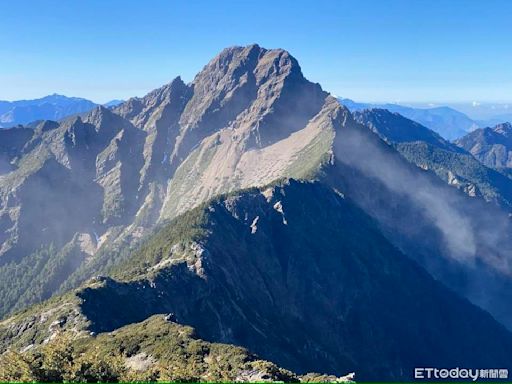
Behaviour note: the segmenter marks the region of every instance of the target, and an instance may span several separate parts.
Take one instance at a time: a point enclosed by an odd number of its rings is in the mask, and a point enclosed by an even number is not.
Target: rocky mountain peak
[[[86,197],[80,199],[82,206],[87,207],[88,215],[76,214],[77,226],[61,235],[60,227],[54,231],[57,241],[50,235],[39,237],[60,247],[70,243],[68,259],[79,260],[67,271],[54,272],[74,285],[74,277],[69,277],[85,258],[98,258],[93,264],[81,265],[88,271],[76,270],[77,282],[110,256],[89,250],[84,254],[73,239],[88,238],[99,247],[115,247],[118,242],[135,243],[159,222],[175,216],[214,196],[241,188],[265,185],[284,177],[302,178],[315,173],[327,158],[335,135],[335,120],[349,119],[351,114],[317,85],[305,79],[295,58],[281,48],[268,50],[255,45],[227,48],[206,65],[190,84],[185,84],[180,77],[140,98],[133,98],[111,109],[100,106],[89,112],[61,121],[52,130],[42,129],[34,140],[22,137],[20,146],[31,140],[19,164],[9,164],[19,153],[8,154],[5,160],[5,173],[15,169],[0,185],[11,204],[22,207],[20,223],[11,223],[11,212],[3,212],[5,240],[13,242],[12,259],[20,259],[32,253],[41,244],[35,242],[28,247],[25,237],[34,230],[25,223],[42,228],[60,212],[74,210],[76,191],[87,191]],[[32,201],[32,188],[38,189],[49,173],[56,173],[57,168],[60,178],[68,180],[69,198],[45,199],[47,207]],[[46,187],[50,196],[67,193],[58,182]],[[13,184],[27,191],[23,198],[10,197]],[[7,230],[15,225],[23,229],[15,240]],[[4,310],[11,309],[18,297],[4,305]]]
[[[186,85],[183,81],[181,77],[182,76],[177,76],[176,78],[171,81],[168,85],[169,92],[177,91],[185,87],[186,87]]]
[[[143,129],[153,113],[163,109],[172,103],[178,105],[182,105],[187,102],[190,97],[191,88],[183,82],[179,75],[169,83],[150,92],[142,98],[135,97],[121,104],[113,109],[113,112],[129,120],[136,126]],[[177,108],[181,110],[182,106]]]
[[[231,70],[236,75],[237,69],[244,66],[253,65],[258,82],[262,82],[262,80],[274,75],[288,75],[292,74],[298,78],[304,79],[298,62],[288,51],[281,49],[265,49],[256,44],[252,44],[244,47],[238,46],[227,48],[220,53],[205,66],[202,72],[200,72],[194,81],[194,83],[207,73],[214,71],[220,71],[226,73]]]
[[[165,101],[171,101],[172,97],[182,93],[189,88],[183,81],[179,75],[169,83],[163,86],[152,91],[142,99],[143,104],[148,105],[155,105]]]
[[[115,119],[119,115],[114,114],[111,110],[101,105],[99,105],[90,111],[90,112],[83,116],[84,121],[94,125],[98,126],[111,119]]]
[[[226,107],[231,106],[230,111],[225,113],[233,119],[245,108],[249,108],[256,99],[264,99],[271,102],[278,98],[282,93],[285,80],[289,78],[291,83],[309,83],[303,76],[297,61],[287,52],[281,49],[267,50],[256,45],[252,45],[245,47],[232,47],[224,50],[206,65],[193,81],[194,95],[186,109],[182,121],[183,125],[195,126],[199,124],[204,113],[214,111],[220,107]]]
[[[65,138],[69,139],[68,141],[76,145],[78,142],[78,138],[86,134],[86,128],[85,124],[80,116],[76,116],[71,119],[67,121],[62,125],[62,129],[65,130]],[[87,135],[89,135],[89,132],[87,132]]]
[[[493,130],[498,133],[508,138],[511,138],[512,136],[512,124],[508,122],[504,122],[506,123],[502,123],[495,126]]]
[[[256,60],[268,50],[265,49],[256,44],[245,46],[234,46],[223,49],[218,55],[211,59],[209,63],[204,67],[202,72],[206,71],[219,70],[223,68],[227,68],[235,62],[245,61],[249,59]]]

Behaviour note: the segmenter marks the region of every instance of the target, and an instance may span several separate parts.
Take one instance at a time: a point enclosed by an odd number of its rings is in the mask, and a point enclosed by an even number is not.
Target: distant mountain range
[[[479,127],[478,123],[470,118],[465,114],[449,107],[443,106],[431,108],[415,108],[392,103],[382,104],[358,103],[350,99],[340,98],[340,102],[352,111],[360,111],[373,108],[386,109],[392,112],[396,112],[429,128],[436,132],[446,139],[453,140],[458,138]]]
[[[512,114],[506,114],[508,106],[493,109],[478,105],[472,108],[479,108],[473,112],[484,119],[472,119],[467,115],[453,108],[447,106],[427,107],[415,107],[389,103],[382,104],[360,103],[347,98],[339,98],[340,102],[353,112],[369,109],[386,109],[392,112],[396,112],[433,130],[448,140],[455,140],[480,127],[485,127],[512,120]],[[42,120],[52,120],[57,121],[69,116],[90,111],[99,104],[86,99],[53,94],[39,99],[14,101],[12,102],[0,101],[0,128],[12,127],[18,125],[23,125]],[[123,100],[114,99],[102,105],[108,108],[113,108],[123,103]]]
[[[0,128],[12,127],[20,124],[24,125],[39,120],[52,120],[56,121],[75,114],[88,112],[98,105],[90,100],[76,97],[70,97],[54,94],[41,98],[32,100],[8,101],[0,101]],[[112,100],[104,105],[108,107],[113,107],[122,103],[122,100]]]
[[[84,99],[53,94],[39,99],[15,101],[12,102],[0,101],[0,127],[11,127],[20,124],[26,124],[38,120],[59,120],[70,115],[87,112],[94,108],[97,105],[91,101]]]
[[[464,113],[477,122],[480,127],[488,127],[507,122],[512,122],[512,103],[487,103],[473,102],[471,103],[454,103],[449,105],[451,107],[463,113]]]

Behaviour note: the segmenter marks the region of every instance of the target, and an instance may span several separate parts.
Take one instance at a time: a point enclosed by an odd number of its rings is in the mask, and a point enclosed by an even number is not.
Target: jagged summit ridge
[[[298,61],[281,48],[268,50],[255,45],[225,49],[205,66],[188,85],[180,77],[140,98],[133,98],[111,109],[99,106],[89,112],[57,122],[42,122],[17,145],[17,153],[8,155],[0,181],[0,265],[28,261],[37,250],[53,244],[57,252],[43,263],[49,277],[38,282],[30,281],[4,301],[4,311],[16,306],[23,291],[31,291],[35,283],[42,296],[34,295],[28,302],[44,299],[65,283],[69,279],[81,281],[107,263],[112,250],[137,242],[158,223],[187,210],[216,195],[238,189],[264,185],[284,177],[303,177],[314,174],[324,160],[331,145],[335,130],[333,119],[339,106],[320,86],[304,79]],[[63,224],[56,227],[45,224],[56,220]],[[48,183],[48,177],[57,173],[59,177]],[[37,186],[40,198],[31,190]],[[69,224],[61,212],[68,212]],[[85,211],[74,209],[78,203]],[[50,267],[55,263],[62,267]]]

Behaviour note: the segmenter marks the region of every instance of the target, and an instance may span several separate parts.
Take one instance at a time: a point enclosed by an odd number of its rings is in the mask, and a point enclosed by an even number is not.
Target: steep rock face
[[[33,130],[28,128],[12,128],[10,129],[6,129],[0,130],[0,175],[7,173],[13,169],[13,165],[11,163],[14,158],[19,155],[23,147],[30,139],[33,135]]]
[[[285,50],[266,50],[256,45],[236,47],[226,49],[204,67],[188,87],[178,78],[168,85],[151,93],[142,99],[132,99],[114,110],[148,133],[145,149],[145,179],[153,180],[146,185],[147,199],[140,212],[139,223],[170,218],[216,194],[254,185],[262,185],[284,176],[297,176],[287,172],[304,148],[309,145],[317,147],[317,154],[305,168],[313,169],[319,165],[320,152],[327,152],[333,135],[324,125],[329,125],[330,114],[335,114],[336,105],[319,86],[304,79],[297,61]],[[260,164],[259,170],[249,169],[256,164]],[[281,159],[275,159],[276,150],[280,152]],[[307,133],[301,133],[307,127]]]
[[[153,91],[141,99],[131,99],[116,108],[115,112],[128,119],[137,127],[145,132],[147,136],[145,140],[142,155],[144,159],[144,164],[141,170],[139,189],[139,195],[146,198],[139,207],[139,213],[137,217],[137,223],[141,227],[150,227],[157,221],[162,202],[165,197],[165,186],[171,176],[170,159],[179,131],[179,120],[185,106],[192,96],[192,89],[188,86],[178,77],[169,84]]]
[[[243,48],[236,47],[224,50],[199,73],[193,81],[194,95],[186,107],[180,120],[181,130],[173,156],[179,158],[204,137],[223,128],[250,130],[255,145],[262,147],[286,137],[292,132],[303,128],[307,123],[321,108],[327,95],[318,84],[313,84],[304,79],[297,61],[288,52],[281,50],[267,50],[254,45]]]
[[[357,121],[366,126],[379,135],[382,139],[395,147],[402,156],[412,163],[425,170],[430,170],[450,185],[456,187],[472,197],[481,197],[488,201],[496,203],[507,210],[512,209],[512,181],[503,174],[485,166],[462,148],[445,140],[433,131],[398,114],[379,109],[373,109],[354,113],[354,117]]]
[[[43,122],[34,127],[32,136],[19,151],[11,172],[0,176],[0,218],[2,230],[0,254],[1,292],[4,299],[1,310],[2,314],[17,304],[32,289],[37,291],[28,296],[37,297],[44,291],[43,299],[59,287],[55,282],[62,281],[90,255],[79,250],[67,253],[66,268],[56,267],[61,264],[59,255],[62,248],[80,234],[89,234],[95,249],[98,245],[98,234],[102,234],[112,225],[127,222],[136,212],[137,192],[144,134],[124,119],[101,106],[82,117],[75,117],[59,123]],[[56,253],[46,259],[49,286],[53,286],[53,291],[40,286],[36,289],[28,271],[37,253],[51,247]],[[14,289],[7,287],[11,279],[6,275],[17,265],[26,272],[26,276],[21,276]]]
[[[425,271],[390,244],[369,217],[335,191],[321,185],[291,181],[280,186],[223,197],[187,213],[160,231],[126,262],[117,268],[117,279],[97,278],[76,293],[75,304],[68,304],[69,297],[44,309],[44,313],[58,313],[67,328],[77,331],[109,332],[159,313],[172,313],[176,322],[194,327],[199,337],[209,341],[237,344],[248,348],[262,357],[299,372],[314,371],[339,374],[355,371],[360,380],[410,379],[416,366],[509,366],[512,349],[512,336],[489,315],[456,295],[430,277]],[[28,343],[47,338],[47,326],[40,325],[39,314],[31,312],[5,321],[0,328],[0,340],[21,349]],[[19,336],[15,330],[25,326],[30,338]]]
[[[287,137],[263,148],[246,148],[251,133],[242,128],[224,130],[204,140],[198,148],[182,163],[169,183],[166,198],[161,214],[161,219],[170,218],[195,206],[198,201],[204,201],[215,194],[224,193],[243,188],[267,184],[285,176],[300,178],[311,176],[328,157],[334,135],[334,127],[340,118],[340,107],[334,98],[327,98],[324,106],[315,117],[311,119],[303,129],[292,133]]]
[[[156,224],[173,217],[218,194],[252,186],[260,186],[284,177],[312,176],[328,157],[334,134],[333,122],[340,106],[316,85],[304,79],[297,61],[285,50],[265,50],[257,45],[227,48],[203,68],[191,84],[186,84],[179,78],[141,98],[132,99],[110,110],[100,106],[88,113],[56,123],[47,121],[33,125],[33,137],[26,139],[9,159],[9,172],[0,177],[0,225],[1,233],[0,264],[7,265],[0,272],[5,274],[19,264],[35,257],[36,252],[45,252],[52,245],[56,253],[45,262],[50,264],[67,256],[75,268],[53,269],[72,276],[55,276],[52,280],[62,282],[62,287],[71,287],[125,257],[123,252],[150,232]],[[29,280],[19,287],[20,293],[10,293],[0,312],[4,313],[17,303],[16,297],[31,289]],[[86,253],[75,245],[75,239],[85,237],[89,239]],[[72,251],[61,253],[62,247]]]
[[[512,126],[509,122],[497,125],[493,128],[488,128],[478,129],[455,141],[455,143],[469,152],[484,164],[489,167],[497,169],[512,168]]]
[[[180,77],[176,77],[171,83],[153,91],[141,99],[131,99],[116,108],[115,112],[129,120],[137,127],[147,132],[147,136],[144,151],[145,162],[142,174],[143,180],[147,179],[168,177],[168,173],[170,155],[169,151],[173,149],[179,130],[179,120],[183,110],[192,96],[192,88],[183,83]]]
[[[51,242],[62,245],[69,234],[78,229],[72,223],[74,218],[83,223],[84,229],[100,228],[101,219],[98,207],[102,206],[101,188],[109,198],[133,201],[137,188],[129,184],[138,177],[132,177],[140,167],[136,151],[142,146],[141,134],[130,123],[102,107],[99,107],[83,118],[76,117],[48,130],[44,126],[36,128],[33,141],[26,144],[14,171],[2,177],[0,181],[0,188],[3,198],[2,211],[21,220],[12,232],[17,238],[12,237],[15,242],[29,251],[27,244],[29,240],[33,240],[35,244],[47,244]],[[109,174],[113,174],[117,167],[123,167],[124,172],[118,170],[110,184],[119,184],[121,197],[116,195],[105,181]],[[56,233],[39,233],[46,230],[47,225],[56,225],[66,228],[66,234],[59,238]],[[19,224],[23,221],[30,223],[31,229],[24,234]],[[103,220],[108,220],[108,213],[103,212]]]

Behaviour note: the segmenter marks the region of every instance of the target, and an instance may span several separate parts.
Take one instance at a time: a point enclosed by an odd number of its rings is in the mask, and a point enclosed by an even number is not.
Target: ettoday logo
[[[424,379],[428,380],[431,379],[463,379],[475,381],[482,379],[508,379],[508,369],[469,369],[456,367],[451,369],[443,368],[415,368],[414,373],[414,378],[419,380]]]

